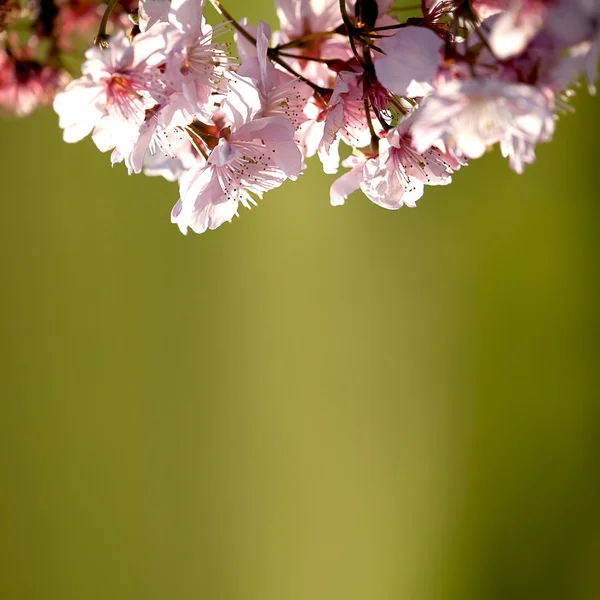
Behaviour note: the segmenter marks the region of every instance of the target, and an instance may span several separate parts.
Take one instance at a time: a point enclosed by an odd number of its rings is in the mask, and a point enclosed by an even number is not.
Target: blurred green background
[[[314,161],[299,182],[269,193],[259,207],[212,233],[183,237],[169,220],[177,186],[155,178],[128,177],[121,164],[113,169],[90,141],[64,145],[55,115],[47,109],[24,121],[1,121],[1,227],[0,596],[1,600],[152,600],[204,598],[223,600],[507,600],[588,600],[600,598],[600,474],[598,200],[599,113],[597,100],[582,91],[573,102],[577,113],[561,118],[553,144],[539,146],[537,163],[518,177],[496,153],[459,172],[450,188],[428,188],[417,210],[384,211],[357,194],[342,209],[328,206],[328,178]],[[273,21],[273,6],[255,3],[249,16]],[[247,15],[248,4],[230,2],[234,15]]]

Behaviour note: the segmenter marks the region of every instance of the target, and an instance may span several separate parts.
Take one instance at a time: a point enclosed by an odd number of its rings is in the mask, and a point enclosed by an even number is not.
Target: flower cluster
[[[0,0],[0,111],[5,114],[21,117],[31,114],[36,108],[51,104],[56,94],[68,84],[73,75],[73,54],[77,55],[77,48],[83,44],[87,46],[102,17],[104,9],[96,0]],[[127,25],[129,12],[134,8],[132,3],[123,2],[110,12],[109,19],[114,26],[123,27]]]
[[[535,159],[535,145],[552,139],[557,113],[564,110],[570,87],[583,73],[593,94],[600,40],[600,3],[596,0],[423,0],[416,16],[408,17],[389,0],[276,0],[280,28],[274,32],[262,21],[255,26],[233,18],[218,0],[209,0],[226,21],[213,29],[203,17],[203,0],[142,0],[129,14],[134,27],[125,28],[112,0],[102,18],[95,46],[86,51],[81,76],[71,81],[53,100],[65,141],[75,142],[90,134],[100,151],[111,151],[111,163],[123,162],[130,172],[162,176],[179,184],[179,196],[170,217],[182,232],[214,229],[238,214],[239,204],[250,208],[263,193],[301,175],[308,159],[316,154],[327,174],[347,169],[331,186],[330,203],[341,205],[351,193],[359,189],[373,202],[387,209],[416,205],[426,186],[450,184],[453,172],[497,145],[518,174]],[[24,115],[64,83],[58,63],[39,64],[17,56],[7,43],[0,59],[0,104]],[[56,11],[49,30],[53,49],[64,47],[73,27],[64,15],[78,5],[49,3]],[[235,32],[236,57],[222,39],[231,26]],[[22,64],[27,64],[27,85],[23,85]],[[114,33],[107,35],[107,25],[112,18]]]

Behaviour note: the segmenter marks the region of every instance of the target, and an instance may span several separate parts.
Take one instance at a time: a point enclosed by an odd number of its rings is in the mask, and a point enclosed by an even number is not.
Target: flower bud
[[[357,0],[355,7],[355,15],[363,24],[370,28],[374,27],[378,17],[378,6],[376,0]]]

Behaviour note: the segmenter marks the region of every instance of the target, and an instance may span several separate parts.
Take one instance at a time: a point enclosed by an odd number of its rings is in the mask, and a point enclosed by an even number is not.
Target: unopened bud
[[[374,27],[378,17],[378,6],[376,0],[357,0],[355,7],[355,14],[358,20],[365,25],[370,28]]]

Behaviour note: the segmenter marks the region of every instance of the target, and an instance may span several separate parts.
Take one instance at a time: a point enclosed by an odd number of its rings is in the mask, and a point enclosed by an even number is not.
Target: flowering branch
[[[344,0],[277,0],[280,30],[271,37],[271,28],[261,21],[256,29],[236,21],[219,0],[208,0],[237,33],[238,61],[218,35],[227,26],[208,27],[203,16],[204,0],[138,0],[109,1],[77,80],[69,72],[81,37],[90,39],[97,24],[96,4],[79,0],[44,0],[38,13],[23,11],[16,0],[5,0],[0,8],[0,108],[18,116],[28,115],[38,106],[53,103],[66,143],[76,142],[90,134],[100,150],[111,152],[111,163],[123,162],[130,174],[160,175],[179,184],[179,196],[170,217],[182,232],[215,229],[238,214],[240,206],[251,208],[266,192],[300,176],[309,157],[318,156],[327,174],[348,168],[330,187],[330,203],[340,205],[358,188],[371,202],[390,210],[415,205],[429,185],[449,184],[453,173],[497,145],[517,173],[535,160],[536,145],[551,139],[556,125],[555,112],[566,107],[570,85],[584,73],[592,93],[600,44],[600,4],[586,0],[530,0],[520,3],[481,0],[446,0],[422,2],[420,18],[404,18],[384,0],[355,0],[352,16]],[[352,154],[341,162],[339,144],[350,146]],[[126,4],[135,28],[126,31]],[[115,26],[109,40],[107,29],[109,22]]]
[[[318,94],[321,96],[328,91],[327,90],[307,79],[295,70],[279,57],[284,54],[281,53],[279,48],[269,48],[267,52],[268,57],[274,62],[278,64],[284,69],[304,83],[308,85]],[[257,41],[243,26],[239,24],[223,6],[219,0],[209,0],[213,6],[245,39],[256,47]]]
[[[364,66],[362,59],[357,49],[355,42],[355,37],[356,29],[352,23],[348,15],[346,5],[346,0],[339,0],[339,5],[340,11],[344,25],[346,29],[350,45],[352,52],[358,63]]]
[[[340,32],[336,30],[328,31],[315,33],[307,34],[295,39],[285,43],[279,44],[273,48],[279,50],[284,50],[290,48],[295,48],[304,45],[313,41],[331,37],[335,35],[339,35]]]

